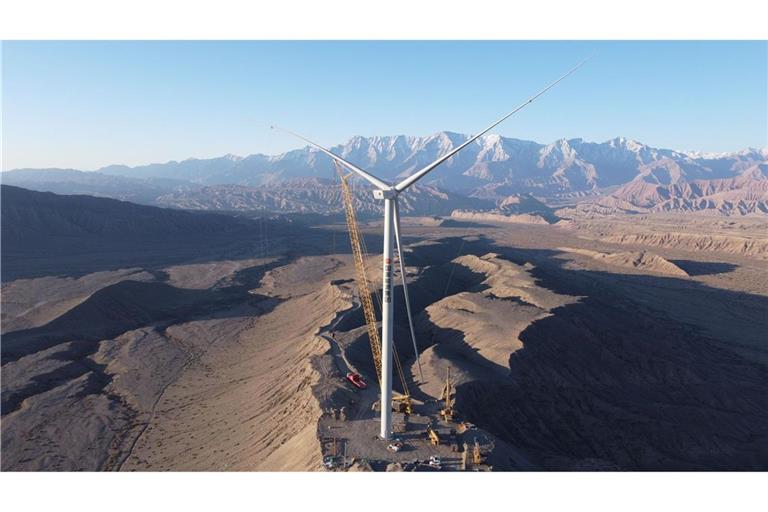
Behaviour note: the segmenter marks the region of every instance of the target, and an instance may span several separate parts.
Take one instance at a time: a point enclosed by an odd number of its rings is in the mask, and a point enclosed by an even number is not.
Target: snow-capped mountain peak
[[[722,154],[691,153],[652,147],[630,138],[618,137],[600,143],[586,141],[580,138],[561,139],[545,144],[488,133],[450,159],[434,173],[427,176],[420,184],[433,185],[445,190],[494,200],[514,194],[533,194],[538,198],[557,202],[595,195],[640,180],[644,187],[673,187],[699,180],[727,180],[744,176],[732,182],[740,186],[751,176],[763,176],[768,166],[768,148],[749,148],[739,152]],[[108,166],[99,171],[102,175],[183,180],[198,185],[234,185],[248,186],[273,185],[297,178],[337,178],[331,159],[316,149],[305,147],[278,155],[253,154],[244,158],[231,154],[209,159],[191,159],[136,167]],[[395,182],[415,172],[465,142],[471,136],[442,130],[427,136],[356,136],[329,149],[386,181]]]

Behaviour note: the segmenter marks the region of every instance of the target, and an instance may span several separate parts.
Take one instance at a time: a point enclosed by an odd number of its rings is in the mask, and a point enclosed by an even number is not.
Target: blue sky
[[[725,151],[768,146],[768,43],[760,42],[238,42],[127,42],[4,42],[2,48],[3,170],[22,167],[70,167],[89,170],[113,163],[137,164],[226,154],[279,153],[302,145],[288,136],[268,129],[274,123],[297,131],[324,144],[335,145],[354,135],[424,135],[443,130],[470,133],[482,128],[590,54],[595,56],[583,69],[494,131],[506,136],[549,142],[562,137],[601,141],[621,135],[655,146],[686,150]]]

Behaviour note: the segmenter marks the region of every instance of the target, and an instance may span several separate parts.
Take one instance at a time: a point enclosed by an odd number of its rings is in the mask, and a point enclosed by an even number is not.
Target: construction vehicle
[[[367,384],[359,373],[349,372],[346,375],[346,379],[354,386],[359,389],[367,389]]]
[[[367,327],[368,336],[377,377],[380,387],[382,367],[381,344],[372,297],[365,269],[364,244],[357,222],[349,179],[352,174],[344,174],[338,164],[334,161],[340,179],[346,219],[353,255],[356,274],[356,281]],[[403,391],[402,395],[394,392],[391,405],[393,411],[412,415],[413,409],[413,404],[399,357],[395,346],[393,346],[393,357]]]
[[[453,401],[452,397],[453,393],[453,386],[450,377],[450,367],[448,367],[445,385],[444,385],[441,398],[444,399],[444,407],[440,411],[440,416],[447,422],[451,422],[454,416]]]
[[[398,395],[393,395],[392,402],[392,411],[397,412],[403,413],[409,415],[413,413],[413,401],[409,395]]]
[[[439,433],[430,426],[428,427],[427,428],[427,436],[431,444],[436,446],[440,444],[440,438]]]
[[[473,463],[474,465],[478,465],[482,464],[483,460],[479,442],[478,442],[476,438],[474,442],[473,453]]]
[[[457,433],[462,434],[473,428],[472,424],[469,423],[465,421],[463,421],[457,424]]]

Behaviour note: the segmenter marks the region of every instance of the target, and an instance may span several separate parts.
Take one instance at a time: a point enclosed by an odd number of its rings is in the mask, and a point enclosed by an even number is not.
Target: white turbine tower
[[[383,257],[381,350],[382,358],[381,385],[381,418],[380,437],[385,440],[390,439],[392,422],[392,375],[393,331],[392,281],[393,235],[396,242],[400,263],[403,288],[412,336],[413,332],[404,267],[399,225],[398,196],[410,186],[483,135],[525,107],[573,73],[584,64],[586,59],[510,112],[448,153],[394,185],[390,185],[316,143],[296,133],[281,129],[316,148],[340,164],[369,182],[375,187],[373,194],[375,199],[384,201],[384,224]]]

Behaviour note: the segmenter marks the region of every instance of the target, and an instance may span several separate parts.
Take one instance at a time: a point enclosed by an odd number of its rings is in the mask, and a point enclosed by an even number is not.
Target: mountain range
[[[621,136],[601,143],[566,138],[547,144],[486,134],[422,181],[405,213],[442,214],[453,209],[493,210],[511,197],[533,196],[551,206],[569,205],[595,213],[669,211],[701,211],[727,215],[768,214],[768,148],[717,154],[694,153],[655,148]],[[307,147],[273,156],[258,154],[242,157],[231,155],[208,159],[192,159],[132,167],[114,164],[89,173],[70,169],[21,169],[3,172],[3,183],[44,191],[89,194],[169,207],[197,209],[243,209],[323,212],[340,206],[332,161],[320,152]],[[331,150],[389,182],[400,180],[466,140],[470,136],[448,132],[441,132],[426,137],[400,136],[355,137]],[[442,199],[420,203],[421,198]]]

